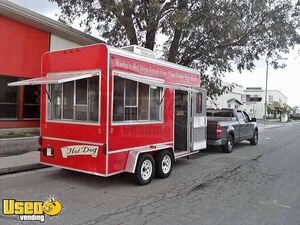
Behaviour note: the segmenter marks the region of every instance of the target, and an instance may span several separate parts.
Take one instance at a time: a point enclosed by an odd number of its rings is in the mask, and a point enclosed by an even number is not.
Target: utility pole
[[[268,99],[268,82],[269,68],[269,64],[270,64],[268,60],[268,58],[267,56],[266,63],[266,81],[265,96],[265,105],[264,120],[264,124],[266,124],[267,111]],[[275,62],[279,60],[286,60],[289,58],[278,58],[274,60],[271,62]]]
[[[269,63],[267,58],[266,61],[266,80],[265,95],[265,106],[264,119],[264,123],[266,126],[267,112],[267,107],[268,101],[267,96],[268,98],[268,92],[267,94],[268,90],[268,76],[269,70],[268,72],[269,68]]]

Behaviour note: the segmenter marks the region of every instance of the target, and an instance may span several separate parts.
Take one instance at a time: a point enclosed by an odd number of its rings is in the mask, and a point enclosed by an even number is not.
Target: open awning
[[[169,84],[165,84],[165,81],[162,79],[144,76],[142,75],[138,75],[125,72],[118,71],[114,71],[113,73],[114,75],[122,78],[132,80],[141,83],[147,84],[151,86],[161,87],[166,88],[172,89],[179,90],[194,92],[199,92],[199,90],[183,85],[179,84],[175,84],[173,85]]]
[[[67,73],[69,74],[63,73],[65,74],[59,73],[54,73],[48,74],[48,76],[37,78],[24,80],[16,82],[10,83],[9,82],[8,86],[23,86],[32,85],[51,84],[58,84],[72,81],[89,78],[96,76],[100,74],[99,71],[91,71],[89,72],[85,72]]]
[[[166,88],[168,88],[176,90],[180,90],[189,92],[193,92],[198,93],[199,91],[200,90],[191,87],[185,86],[178,84],[176,85],[165,85]]]
[[[132,80],[141,83],[147,84],[151,86],[164,87],[164,80],[162,79],[150,77],[143,76],[141,75],[137,75],[125,72],[117,71],[115,71],[113,72],[114,76],[117,76],[122,78]]]

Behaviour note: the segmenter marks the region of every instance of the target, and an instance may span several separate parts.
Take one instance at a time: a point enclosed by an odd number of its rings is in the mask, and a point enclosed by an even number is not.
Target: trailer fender
[[[159,151],[165,149],[171,149],[174,157],[174,150],[172,145],[152,145],[154,146],[149,146],[137,149],[131,150],[129,152],[126,164],[125,171],[125,172],[134,173],[135,171],[136,165],[140,154],[148,152],[154,152]],[[175,160],[175,157],[174,158]]]

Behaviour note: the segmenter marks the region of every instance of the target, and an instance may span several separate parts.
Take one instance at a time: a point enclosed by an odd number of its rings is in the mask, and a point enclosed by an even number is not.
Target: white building
[[[260,87],[248,87],[245,89],[241,85],[236,85],[234,89],[230,92],[222,95],[215,100],[209,99],[207,104],[209,108],[229,108],[242,109],[249,113],[253,117],[260,119],[264,119],[265,109],[265,91]],[[282,93],[278,90],[268,90],[268,104],[276,101],[279,103],[282,108],[287,102],[287,97]]]
[[[242,105],[243,107],[244,97],[244,91],[243,86],[239,85],[236,85],[231,92],[224,94],[220,96],[216,99],[209,99],[207,104],[208,106],[208,108],[230,108],[241,109]],[[228,85],[230,84],[224,83],[222,84],[224,85]]]
[[[265,104],[265,91],[260,87],[247,87],[244,91],[245,100],[244,104],[244,108],[251,116],[259,119],[263,119],[264,118]]]

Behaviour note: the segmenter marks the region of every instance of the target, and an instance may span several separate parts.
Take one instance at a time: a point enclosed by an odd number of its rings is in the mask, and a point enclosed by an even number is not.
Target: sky
[[[269,71],[268,88],[270,90],[280,90],[288,99],[288,104],[291,106],[300,106],[300,56],[299,52],[300,46],[297,46],[287,55],[282,56],[287,59],[283,61],[287,66],[283,69],[279,69],[275,70],[269,67]],[[245,87],[261,87],[265,89],[266,70],[266,66],[265,59],[262,59],[256,63],[256,69],[251,72],[249,71],[244,71],[241,73],[237,72],[227,73],[223,79],[225,82],[234,83],[241,85]],[[56,3],[52,3],[47,0],[11,0],[11,2],[15,3],[24,7],[51,18],[57,20],[60,10]],[[76,21],[73,26],[73,27],[77,29],[81,29]],[[94,37],[98,34],[93,33]]]

